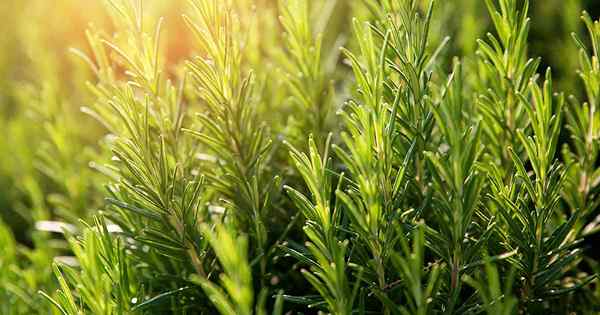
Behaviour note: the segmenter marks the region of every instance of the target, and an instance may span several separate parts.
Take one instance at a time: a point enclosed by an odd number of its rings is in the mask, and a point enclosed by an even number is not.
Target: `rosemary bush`
[[[0,130],[5,136],[0,139],[0,314],[409,314],[597,314],[600,310],[597,245],[600,228],[600,114],[600,24],[583,8],[596,9],[582,0],[560,4],[562,25],[547,31],[550,16],[541,1],[493,0],[480,1],[386,0],[198,0],[180,1],[102,0],[83,8],[73,0],[57,5],[63,19],[85,8],[78,18],[95,24],[60,27],[61,42],[35,14],[48,11],[48,2],[36,0],[25,3],[0,3],[0,16],[15,30],[0,39]],[[562,44],[541,43],[539,38],[553,38]]]

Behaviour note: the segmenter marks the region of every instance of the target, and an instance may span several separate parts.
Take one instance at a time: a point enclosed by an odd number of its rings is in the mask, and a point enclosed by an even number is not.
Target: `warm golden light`
[[[45,314],[77,315],[170,314],[276,315],[299,314],[494,314],[598,314],[600,304],[598,243],[600,235],[600,31],[596,0],[0,0],[0,315]]]

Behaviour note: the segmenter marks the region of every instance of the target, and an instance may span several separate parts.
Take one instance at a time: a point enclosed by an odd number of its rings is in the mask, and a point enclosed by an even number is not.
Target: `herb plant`
[[[576,70],[572,61],[549,69],[556,56],[545,61],[551,42],[539,47],[534,39],[546,35],[536,25],[546,17],[539,1],[495,0],[478,1],[390,0],[193,0],[185,1],[98,0],[88,14],[94,25],[75,27],[81,33],[66,57],[45,48],[53,37],[41,24],[27,24],[31,13],[47,9],[41,0],[25,4],[0,4],[0,11],[16,31],[0,40],[5,49],[0,54],[0,130],[8,136],[0,138],[0,285],[0,314],[316,314],[597,314],[600,310],[597,248],[600,198],[599,170],[600,26],[585,10],[579,24],[572,15],[587,4],[578,0],[562,5],[565,24],[576,28],[561,54],[580,63]],[[78,7],[67,1],[55,11]],[[486,12],[488,19],[474,19]]]

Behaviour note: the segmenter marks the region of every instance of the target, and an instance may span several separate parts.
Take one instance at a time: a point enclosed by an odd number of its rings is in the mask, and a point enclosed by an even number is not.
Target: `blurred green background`
[[[88,52],[85,30],[92,26],[111,31],[102,0],[63,0],[57,1],[39,0],[17,1],[0,1],[0,16],[3,26],[0,36],[0,314],[20,314],[50,306],[40,300],[37,290],[51,291],[55,286],[49,265],[53,258],[67,253],[67,246],[61,236],[35,223],[40,221],[64,222],[77,226],[102,206],[103,184],[106,180],[99,165],[111,157],[102,148],[104,128],[80,110],[92,101],[84,84],[93,78],[91,72],[69,49],[74,47]],[[559,90],[579,97],[583,91],[577,78],[578,53],[571,37],[572,32],[583,34],[584,30],[580,18],[581,10],[587,10],[595,20],[600,16],[600,0],[531,0],[530,56],[541,56],[543,65],[553,67]],[[477,47],[474,38],[481,38],[490,28],[484,0],[439,0],[437,6],[432,35],[439,41],[444,36],[452,37],[445,57],[449,60],[454,56],[473,56]],[[166,66],[174,68],[191,53],[189,35],[180,16],[186,6],[183,0],[164,1],[149,0],[144,2],[146,15],[165,17],[164,45],[167,52]],[[347,32],[353,7],[348,0],[339,0],[339,10],[335,15],[336,21],[326,32],[325,39],[334,38],[341,32]],[[276,8],[275,1],[257,0],[257,7]]]

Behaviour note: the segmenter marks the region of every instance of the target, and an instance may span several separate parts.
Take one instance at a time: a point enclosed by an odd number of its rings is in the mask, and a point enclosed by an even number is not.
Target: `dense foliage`
[[[146,0],[58,1],[33,0],[0,2],[0,16],[8,29],[0,38],[0,250],[0,314],[467,314],[596,314],[600,311],[599,244],[600,233],[600,23],[595,21],[593,1],[434,0],[205,0],[171,1]]]

